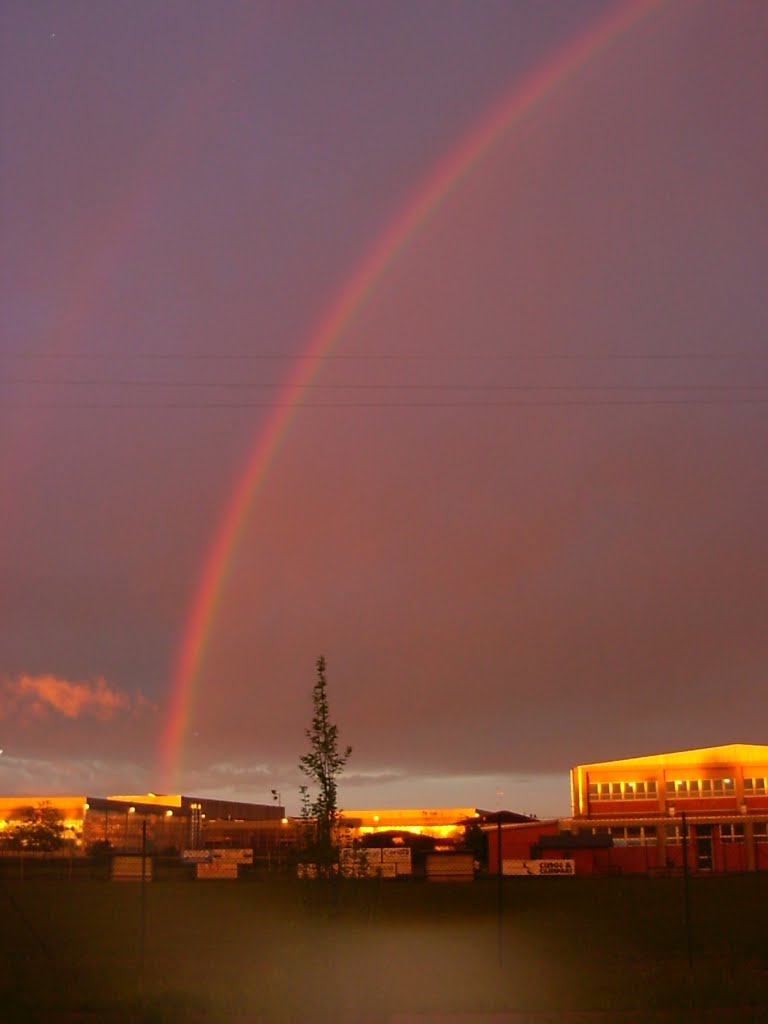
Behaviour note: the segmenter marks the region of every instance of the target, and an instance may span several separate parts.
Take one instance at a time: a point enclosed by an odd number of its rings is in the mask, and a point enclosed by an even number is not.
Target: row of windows
[[[657,826],[641,825],[639,826],[599,826],[592,829],[594,835],[611,835],[614,846],[633,846],[656,845],[658,833]],[[745,827],[743,823],[724,823],[719,826],[721,841],[725,843],[743,842],[745,837]],[[679,825],[664,825],[663,830],[666,845],[680,845],[682,841],[682,833]],[[753,824],[753,837],[758,842],[768,842],[768,824],[762,822]],[[695,836],[690,840],[695,842]]]
[[[745,826],[741,823],[724,823],[719,826],[720,830],[720,838],[723,843],[739,843],[745,840]],[[680,845],[682,841],[682,835],[680,826],[668,824],[665,828],[665,844],[670,845]],[[768,825],[764,822],[753,824],[753,837],[755,841],[761,843],[768,842]],[[689,842],[695,842],[695,837],[689,837]]]
[[[646,799],[657,799],[657,784],[655,780],[643,780],[645,781],[589,783],[588,792],[590,799],[611,800]]]
[[[733,778],[716,778],[712,779],[697,779],[669,780],[664,784],[667,797],[689,798],[706,797],[726,797],[735,795],[735,783]],[[657,784],[655,779],[629,782],[614,782],[588,783],[588,797],[593,800],[613,800],[657,799]],[[768,779],[755,777],[743,779],[744,796],[765,795],[768,791]]]
[[[657,843],[657,830],[656,826],[629,826],[625,827],[617,826],[606,830],[612,837],[614,847],[654,845]]]
[[[688,797],[692,798],[701,797],[712,797],[733,796],[735,791],[734,780],[730,778],[716,778],[699,780],[695,779],[689,780],[666,781],[665,786],[667,797]]]

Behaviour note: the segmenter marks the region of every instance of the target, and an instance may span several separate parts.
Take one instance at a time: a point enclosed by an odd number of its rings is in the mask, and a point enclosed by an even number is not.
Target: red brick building
[[[685,850],[688,869],[693,872],[768,870],[768,746],[744,744],[729,745],[580,765],[571,770],[572,817],[529,824],[501,826],[496,838],[489,834],[489,870],[498,871],[499,850],[506,873],[516,872],[520,861],[544,859],[572,860],[576,874],[647,873],[682,870]]]

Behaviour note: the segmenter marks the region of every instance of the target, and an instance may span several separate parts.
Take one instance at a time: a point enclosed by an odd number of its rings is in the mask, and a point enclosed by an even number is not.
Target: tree
[[[59,849],[65,844],[64,835],[65,827],[60,814],[48,801],[42,801],[36,807],[30,806],[20,808],[14,813],[19,822],[9,830],[8,845],[13,849],[19,849],[49,852]]]
[[[307,826],[307,855],[316,866],[318,875],[328,877],[335,873],[339,863],[337,788],[338,780],[352,751],[350,746],[345,747],[342,753],[339,749],[338,726],[331,722],[328,702],[325,658],[321,656],[317,661],[317,678],[312,691],[313,714],[311,727],[305,731],[310,745],[309,752],[301,757],[299,763],[300,770],[317,786],[317,793],[313,800],[307,787],[301,786],[303,815]]]

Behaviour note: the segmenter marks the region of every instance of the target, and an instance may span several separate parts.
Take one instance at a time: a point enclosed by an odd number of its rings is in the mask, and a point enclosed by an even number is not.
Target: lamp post
[[[126,809],[125,816],[124,839],[124,846],[127,852],[129,848],[129,843],[128,839],[129,835],[129,816],[135,813],[135,806],[130,806]]]
[[[682,810],[681,815],[683,870],[684,904],[684,915],[686,935],[687,956],[689,971],[692,967],[692,947],[690,911],[689,876],[688,853],[688,828],[686,812]]]
[[[142,854],[141,869],[140,892],[140,978],[142,986],[144,981],[146,941],[146,862],[147,830],[146,809],[142,821],[142,841],[141,846]]]
[[[503,966],[503,870],[502,847],[502,813],[500,810],[496,812],[496,837],[497,859],[497,924],[498,932],[497,936],[498,948],[498,963],[500,970]]]

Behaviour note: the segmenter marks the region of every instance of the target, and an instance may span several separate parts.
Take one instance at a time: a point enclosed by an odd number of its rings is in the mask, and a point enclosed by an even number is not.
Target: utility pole
[[[686,812],[681,811],[682,845],[683,871],[684,905],[684,918],[686,937],[687,958],[689,970],[693,967],[690,909],[689,878],[688,849],[688,826]]]

